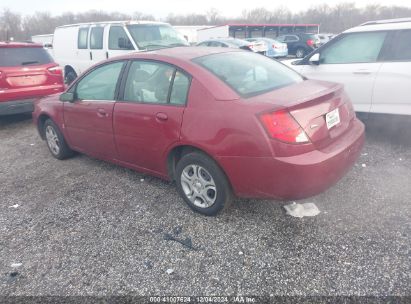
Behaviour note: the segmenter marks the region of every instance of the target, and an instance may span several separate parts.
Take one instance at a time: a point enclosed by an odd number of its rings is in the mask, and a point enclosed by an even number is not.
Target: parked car
[[[33,111],[33,100],[40,97],[64,91],[64,86],[61,68],[56,64],[46,50],[40,44],[11,42],[0,42],[0,115],[6,115],[24,113],[29,113]]]
[[[94,64],[111,57],[125,54],[137,51],[148,50],[167,47],[182,46],[188,45],[188,43],[182,34],[178,32],[167,23],[144,21],[121,21],[119,22],[99,22],[67,25],[58,27],[55,29],[53,41],[53,53],[56,60],[64,69],[65,81],[69,84],[79,75]]]
[[[220,39],[215,39],[203,41],[197,44],[197,46],[220,47],[238,48],[240,49],[247,50],[258,53],[265,53],[268,49],[266,45],[263,41],[256,41],[252,42],[245,40],[233,38],[218,38]]]
[[[280,36],[275,39],[281,42],[286,43],[288,48],[288,55],[294,55],[298,58],[302,58],[306,55],[314,50],[320,45],[320,41],[318,37],[314,34],[300,33],[292,33]]]
[[[322,81],[307,80],[281,63],[251,52],[227,48],[179,47],[144,53],[136,53],[111,59],[93,67],[76,80],[65,93],[49,97],[36,102],[33,117],[41,136],[46,141],[52,155],[59,160],[70,156],[73,150],[162,178],[175,181],[180,194],[192,209],[206,215],[214,215],[229,205],[233,196],[268,198],[302,198],[320,193],[338,181],[356,161],[364,142],[364,126],[355,116],[352,106],[341,85]]]
[[[287,45],[288,44],[277,41],[277,40],[264,37],[261,37],[257,38],[250,38],[246,39],[246,41],[253,42],[263,42],[266,44],[267,50],[264,54],[268,57],[275,58],[284,57],[288,56],[288,50]]]
[[[302,60],[292,60],[282,62],[311,79],[327,80],[342,83],[351,99],[357,112],[403,115],[411,115],[411,100],[409,96],[409,89],[411,82],[411,18],[407,19],[397,19],[368,22],[348,30],[338,36]]]

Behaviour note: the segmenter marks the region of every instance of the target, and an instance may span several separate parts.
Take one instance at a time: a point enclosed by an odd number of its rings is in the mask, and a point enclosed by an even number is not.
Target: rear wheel
[[[192,209],[204,215],[211,216],[215,215],[224,209],[228,208],[232,200],[232,194],[230,185],[224,173],[214,161],[203,153],[197,152],[192,152],[183,156],[176,166],[176,181],[178,190],[180,194]]]
[[[296,51],[296,57],[299,58],[303,58],[305,54],[305,50],[302,48],[298,48]]]
[[[68,146],[62,134],[56,125],[51,119],[47,119],[44,124],[43,129],[48,147],[52,155],[56,158],[61,160],[67,158],[73,154],[73,152]]]

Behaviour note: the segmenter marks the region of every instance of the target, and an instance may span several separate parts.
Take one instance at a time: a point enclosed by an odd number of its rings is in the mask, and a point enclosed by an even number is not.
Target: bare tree
[[[221,15],[217,9],[212,8],[203,14],[196,13],[183,15],[170,14],[164,19],[173,25],[216,25],[228,23],[318,23],[322,32],[329,32],[338,33],[346,29],[370,20],[407,17],[411,16],[411,8],[398,6],[369,5],[364,8],[358,8],[352,1],[332,6],[325,4],[312,7],[302,12],[292,13],[285,6],[280,6],[273,10],[268,10],[262,7],[243,11],[241,15],[235,18],[227,18]],[[61,25],[86,22],[124,20],[155,20],[154,16],[140,12],[135,12],[131,14],[127,14],[116,12],[107,12],[99,10],[94,10],[78,13],[66,12],[58,16],[54,16],[48,12],[37,12],[23,17],[19,14],[8,9],[3,9],[0,13],[0,40],[5,40],[12,37],[16,40],[26,40],[37,34],[49,34],[54,32],[54,28]]]
[[[8,9],[3,9],[1,13],[0,14],[0,39],[3,40],[7,40],[12,39],[19,40],[23,38],[22,21],[21,15],[17,13],[15,13]]]

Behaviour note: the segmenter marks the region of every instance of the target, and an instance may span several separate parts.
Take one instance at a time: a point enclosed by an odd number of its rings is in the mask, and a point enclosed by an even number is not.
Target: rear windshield
[[[53,62],[52,58],[47,52],[47,51],[42,48],[38,47],[23,47],[19,48],[13,47],[8,48],[0,48],[0,66],[7,67],[15,66],[38,65],[47,64]]]
[[[268,58],[262,55],[249,52],[228,52],[224,53],[214,54],[196,58],[192,60],[207,69],[232,88],[239,94],[244,97],[248,97],[257,95],[303,81],[303,77],[284,65],[274,60]]]

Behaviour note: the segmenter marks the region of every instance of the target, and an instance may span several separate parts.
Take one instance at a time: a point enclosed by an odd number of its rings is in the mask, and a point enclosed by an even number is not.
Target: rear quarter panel
[[[181,140],[180,144],[191,145],[195,146],[203,150],[215,158],[223,156],[248,156],[253,157],[270,156],[271,154],[264,131],[260,125],[256,114],[259,110],[256,106],[240,99],[234,100],[216,100],[211,93],[212,88],[207,88],[197,80],[193,79],[189,96],[189,102],[184,114],[181,132]]]

